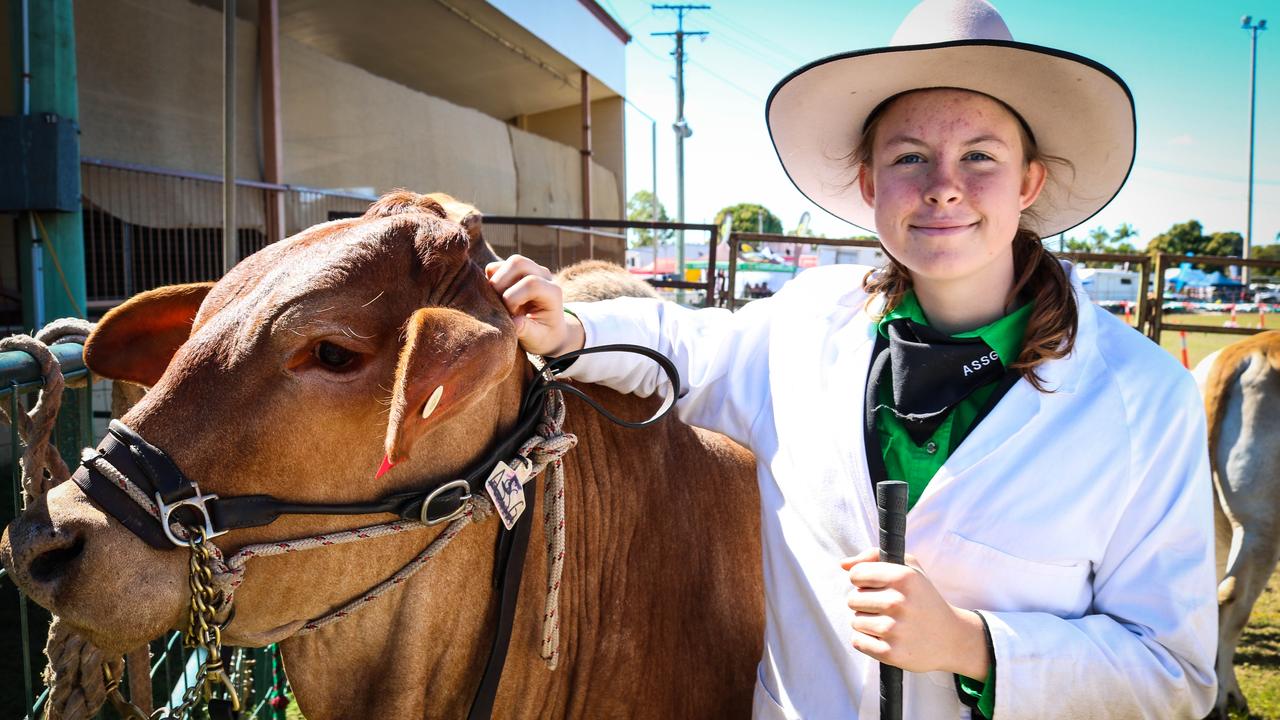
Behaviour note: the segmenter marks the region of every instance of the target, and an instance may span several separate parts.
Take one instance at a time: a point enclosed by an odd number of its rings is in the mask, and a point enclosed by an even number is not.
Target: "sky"
[[[993,0],[1016,40],[1068,50],[1106,64],[1128,83],[1136,102],[1138,136],[1136,163],[1124,189],[1103,211],[1066,235],[1080,237],[1099,224],[1111,231],[1124,222],[1138,229],[1138,247],[1174,224],[1197,218],[1208,232],[1246,231],[1251,33],[1241,28],[1242,15],[1268,19],[1269,29],[1258,34],[1256,136],[1253,245],[1275,242],[1280,231],[1280,0],[1070,0]],[[915,4],[914,0],[773,0],[707,0],[712,9],[686,13],[685,31],[709,31],[709,36],[686,40],[685,115],[694,135],[685,141],[686,221],[709,223],[720,208],[741,202],[760,202],[781,219],[784,229],[794,230],[803,212],[811,212],[811,229],[832,238],[862,233],[807,201],[786,178],[769,141],[764,115],[764,101],[778,80],[807,62],[840,52],[887,45],[898,25]],[[652,187],[651,117],[657,120],[657,183],[659,199],[674,219],[676,211],[673,38],[650,35],[675,30],[675,12],[656,10],[640,0],[598,0],[633,35],[627,58],[627,194]]]

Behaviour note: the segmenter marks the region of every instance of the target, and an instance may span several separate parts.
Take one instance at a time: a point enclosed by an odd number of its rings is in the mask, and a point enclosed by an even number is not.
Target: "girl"
[[[1038,239],[1086,221],[1120,190],[1133,159],[1132,97],[1117,75],[1085,58],[1013,41],[998,13],[982,0],[927,0],[908,15],[890,47],[832,57],[794,72],[774,89],[767,110],[772,138],[784,167],[801,192],[839,217],[875,230],[892,261],[879,271],[839,265],[807,270],[776,295],[733,314],[717,309],[694,311],[654,300],[624,299],[565,307],[548,271],[518,255],[488,268],[529,353],[556,355],[586,346],[622,342],[652,346],[674,359],[687,386],[677,410],[686,422],[727,434],[756,453],[760,486],[766,596],[766,636],[753,705],[756,718],[875,718],[878,711],[878,661],[904,668],[905,718],[1200,718],[1213,704],[1216,625],[1210,490],[1203,413],[1192,379],[1161,349],[1090,303],[1070,266],[1053,259]],[[874,484],[888,478],[909,482],[908,566],[878,562]],[[662,390],[659,371],[628,355],[580,357],[567,376],[645,395]]]

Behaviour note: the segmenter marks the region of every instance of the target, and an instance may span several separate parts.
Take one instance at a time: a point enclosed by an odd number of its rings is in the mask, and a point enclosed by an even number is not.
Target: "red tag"
[[[382,463],[375,475],[375,479],[380,478],[396,464],[390,460],[389,456],[384,456]]]

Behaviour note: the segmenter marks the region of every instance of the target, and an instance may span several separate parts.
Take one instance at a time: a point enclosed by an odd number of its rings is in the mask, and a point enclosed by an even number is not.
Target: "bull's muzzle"
[[[19,588],[35,602],[45,607],[51,607],[54,599],[70,577],[74,576],[77,565],[84,554],[88,535],[73,525],[55,525],[50,520],[45,500],[41,498],[8,526],[0,540],[0,562],[11,575]]]

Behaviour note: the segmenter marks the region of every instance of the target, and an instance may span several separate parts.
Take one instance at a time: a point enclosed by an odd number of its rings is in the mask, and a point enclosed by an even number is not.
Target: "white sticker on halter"
[[[422,418],[427,419],[436,409],[442,396],[444,390],[443,386],[438,386],[428,400],[422,411]]]
[[[504,462],[498,461],[485,483],[487,492],[504,525],[508,530],[512,529],[526,507],[523,485],[530,477],[529,466],[522,464],[515,469]]]

